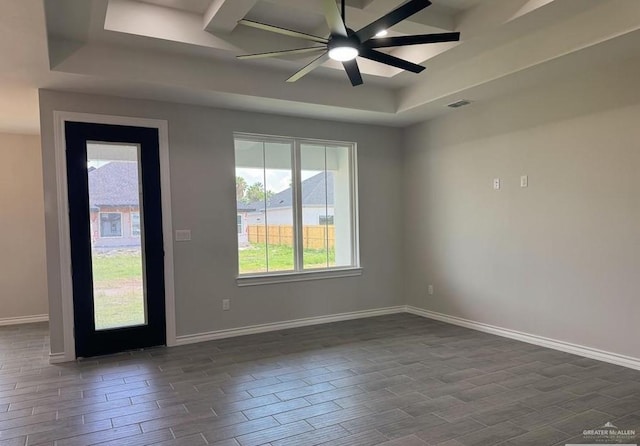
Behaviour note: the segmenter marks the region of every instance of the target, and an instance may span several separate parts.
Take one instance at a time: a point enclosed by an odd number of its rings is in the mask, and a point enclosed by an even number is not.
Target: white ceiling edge
[[[595,54],[593,60],[594,66],[602,56],[597,50],[601,44],[627,36],[635,37],[640,29],[640,20],[638,15],[640,2],[636,3],[631,2],[621,3],[615,9],[604,3],[573,16],[567,20],[526,35],[517,40],[509,42],[445,68],[437,70],[422,83],[417,83],[400,91],[398,101],[400,113],[419,107],[438,97],[449,96],[452,91],[458,91],[491,82],[521,71],[532,69],[540,65],[546,66],[547,62],[570,56],[574,53],[593,50]]]
[[[286,83],[281,70],[248,70],[243,63],[228,63],[200,58],[191,58],[169,53],[141,52],[122,47],[88,44],[78,49],[55,67],[56,72],[99,77],[103,79],[118,80],[124,84],[131,82],[142,82],[161,85],[168,89],[175,88],[187,88],[197,90],[207,94],[215,92],[267,99],[343,108],[354,112],[361,111],[394,114],[396,109],[394,90],[368,85],[353,88],[347,81],[337,82],[333,79],[320,76],[309,76],[297,83]]]
[[[404,90],[395,91],[371,85],[354,88],[348,85],[336,86],[335,80],[311,75],[302,82],[291,84],[284,83],[278,70],[247,71],[240,65],[233,66],[168,54],[140,54],[127,48],[86,45],[56,67],[57,71],[93,78],[101,78],[101,82],[117,87],[118,95],[179,102],[290,115],[342,120],[392,126],[403,126],[450,112],[446,105],[460,99],[483,100],[551,79],[574,75],[581,70],[595,69],[604,64],[617,63],[640,50],[640,29],[595,44],[583,46],[573,51],[557,54],[544,54],[544,59],[522,66],[512,63],[502,71],[485,73],[479,70],[473,75],[482,75],[477,82],[451,82],[455,76],[432,85],[427,101],[404,108],[397,98],[411,97],[411,92]],[[493,67],[504,57],[500,51],[517,51],[517,45],[508,45],[495,51]],[[485,56],[489,63],[492,57]]]
[[[72,87],[65,81],[52,83],[47,89],[55,91],[155,101],[232,110],[300,117],[361,124],[402,128],[457,113],[463,113],[482,104],[503,103],[506,98],[537,91],[545,84],[560,86],[570,84],[577,88],[586,83],[599,83],[604,91],[611,91],[611,97],[632,96],[618,89],[618,80],[623,78],[625,86],[640,73],[640,59],[632,56],[626,51],[639,42],[628,36],[627,42],[617,41],[606,42],[598,50],[601,63],[595,68],[591,62],[593,54],[589,51],[577,52],[570,57],[549,61],[552,67],[539,66],[532,70],[525,70],[487,84],[481,85],[439,100],[437,104],[409,116],[400,116],[390,122],[388,115],[366,112],[354,114],[342,108],[320,106],[310,107],[305,104],[293,104],[283,100],[275,109],[273,101],[213,92],[203,95],[201,91],[187,88],[167,89],[162,86],[141,82],[126,86],[116,81],[100,80],[87,76],[76,76]],[[0,124],[0,133],[39,134],[39,126],[3,128]],[[474,101],[467,107],[456,110],[447,108],[446,104],[463,97]]]
[[[586,73],[619,69],[629,66],[633,68],[636,61],[632,56],[640,52],[640,30],[561,57],[548,60],[533,67],[508,73],[501,77],[442,96],[425,105],[400,114],[396,113],[349,109],[343,107],[256,97],[240,94],[215,91],[203,91],[197,88],[177,87],[167,88],[163,84],[140,81],[129,81],[125,84],[116,80],[103,79],[97,82],[94,76],[76,76],[73,87],[64,83],[50,86],[52,89],[82,93],[94,93],[129,98],[166,101],[175,103],[273,114],[394,127],[404,127],[459,111],[446,107],[460,98],[472,100],[471,108],[477,103],[487,102],[547,83],[557,82],[582,76]]]
[[[462,98],[483,102],[550,81],[579,75],[581,71],[596,70],[607,64],[625,64],[625,60],[640,53],[640,3],[621,0],[580,0],[585,7],[576,12],[574,2],[539,0],[487,0],[471,11],[465,11],[459,18],[476,15],[491,2],[513,9],[512,2],[531,6],[535,2],[546,4],[498,29],[487,39],[475,38],[433,59],[424,75],[403,74],[383,82],[365,75],[365,86],[352,88],[342,72],[322,68],[295,84],[285,84],[288,69],[294,70],[298,62],[289,62],[279,67],[240,64],[228,59],[208,60],[203,53],[181,51],[185,48],[174,42],[149,41],[129,45],[142,37],[121,35],[112,43],[98,42],[76,42],[66,48],[59,60],[55,55],[56,42],[52,40],[54,71],[47,66],[47,36],[44,30],[45,19],[42,4],[8,1],[0,5],[0,25],[15,38],[0,43],[0,49],[5,48],[6,56],[0,63],[0,131],[33,134],[39,132],[37,96],[38,88],[155,100],[222,108],[368,124],[401,127],[457,111],[446,108],[446,104]],[[482,67],[469,77],[455,78],[448,69],[457,67],[466,72]],[[522,25],[527,32],[501,45],[502,39]],[[569,33],[570,49],[556,44],[551,39],[562,38],[562,32]],[[485,56],[488,66],[480,67],[468,61]],[[523,55],[536,55],[528,63],[517,55],[520,43]],[[538,39],[545,48],[529,52],[529,46],[535,44]],[[459,58],[472,49],[471,57]],[[59,0],[72,3],[77,0]]]
[[[129,82],[125,87],[120,81],[106,80],[97,81],[91,76],[87,76],[82,79],[77,79],[72,86],[66,82],[50,84],[45,90],[64,92],[117,97],[125,99],[135,99],[165,102],[169,103],[223,109],[235,111],[242,111],[284,116],[300,117],[358,124],[399,127],[390,123],[387,114],[365,111],[354,113],[346,108],[320,105],[309,105],[295,102],[261,98],[212,91],[204,92],[186,87],[179,87],[168,89],[162,85],[136,81]]]
[[[609,73],[611,86],[605,81],[601,86],[603,90],[615,88],[616,76],[627,76],[626,72],[637,73],[640,68],[640,59],[635,55],[640,53],[640,31],[632,34],[628,34],[618,39],[606,41],[599,45],[574,52],[564,57],[554,58],[532,67],[514,72],[493,80],[443,96],[427,106],[415,109],[402,115],[408,119],[401,119],[404,126],[435,119],[473,107],[477,104],[488,103],[518,94],[524,91],[562,82],[568,82],[588,76],[592,73]],[[471,100],[471,105],[458,110],[447,109],[446,105],[462,99]],[[606,76],[600,75],[599,79],[605,80]]]

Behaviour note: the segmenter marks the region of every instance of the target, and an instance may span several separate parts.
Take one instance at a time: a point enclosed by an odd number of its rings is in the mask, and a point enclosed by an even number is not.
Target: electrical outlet
[[[496,190],[500,190],[501,184],[500,178],[494,178],[493,181],[493,189]]]
[[[230,310],[230,299],[223,299],[222,302],[222,307],[223,311],[226,311]]]
[[[429,284],[431,285],[428,285],[428,295],[434,295],[434,289],[433,285]]]

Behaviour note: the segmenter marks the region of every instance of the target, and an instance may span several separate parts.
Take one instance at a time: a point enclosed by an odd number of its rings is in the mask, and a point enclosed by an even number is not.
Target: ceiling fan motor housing
[[[332,35],[329,40],[328,47],[330,50],[339,47],[348,47],[357,49],[360,47],[361,43],[357,36],[354,33],[347,37],[338,35]]]
[[[328,43],[328,53],[330,58],[335,60],[344,62],[352,60],[360,54],[360,41],[356,35],[353,34],[349,36],[332,35]]]

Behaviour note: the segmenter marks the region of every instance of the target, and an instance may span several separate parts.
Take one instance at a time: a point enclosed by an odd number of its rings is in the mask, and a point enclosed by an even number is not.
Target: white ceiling
[[[207,10],[211,4],[211,0],[140,0],[143,2],[155,5],[167,7],[203,15]]]
[[[432,0],[433,5],[389,30],[396,35],[460,31],[462,42],[398,48],[391,53],[428,67],[423,73],[416,75],[358,58],[365,85],[352,88],[341,66],[331,61],[295,83],[285,83],[286,79],[313,58],[300,56],[239,62],[236,55],[306,46],[304,41],[237,25],[238,19],[247,18],[322,36],[329,35],[320,0],[4,0],[0,2],[0,122],[0,131],[38,133],[37,88],[51,88],[288,114],[400,126],[452,112],[445,105],[463,98],[478,102],[558,78],[578,75],[582,72],[640,57],[640,0]],[[403,0],[347,0],[347,25],[357,30],[401,4]]]

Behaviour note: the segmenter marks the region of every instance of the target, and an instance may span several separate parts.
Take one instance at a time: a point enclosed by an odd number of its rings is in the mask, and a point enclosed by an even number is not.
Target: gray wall
[[[53,110],[164,119],[169,121],[173,229],[191,229],[193,241],[174,244],[177,336],[264,323],[399,305],[404,304],[402,279],[403,259],[401,226],[402,218],[402,180],[401,131],[396,129],[223,110],[167,103],[47,91],[40,91],[40,98],[47,241],[48,282],[51,328],[51,351],[55,354],[64,350],[61,320],[60,277],[58,267],[58,239],[53,127]],[[232,135],[234,131],[358,142],[361,265],[364,269],[363,276],[240,288],[236,286],[237,260],[234,154]],[[231,298],[231,311],[222,312],[222,298]]]
[[[44,225],[40,143],[39,137],[31,135],[0,134],[0,229],[0,306],[0,319],[30,316],[42,316],[48,313],[46,285]]]
[[[405,135],[405,248],[407,303],[425,309],[639,358],[638,323],[640,312],[640,118],[639,61],[572,78],[569,82],[555,82],[508,97],[472,105],[435,120],[409,128]],[[492,191],[492,178],[502,178],[502,190]],[[529,175],[529,188],[519,188],[520,175]],[[434,284],[435,296],[427,295],[428,284]]]
[[[631,62],[512,95],[461,109],[446,116],[402,130],[230,111],[165,103],[42,91],[41,103],[49,294],[51,309],[53,353],[63,351],[59,284],[52,110],[62,110],[164,119],[169,120],[173,218],[174,229],[191,228],[194,241],[175,244],[176,291],[178,335],[395,305],[408,304],[438,312],[640,358],[636,327],[640,309],[638,266],[640,262],[640,181],[640,89],[635,87],[640,76],[640,62]],[[236,265],[235,192],[232,131],[356,141],[359,146],[359,167],[361,258],[365,273],[361,277],[239,288],[235,285]],[[222,298],[231,298],[232,311],[221,312]],[[529,175],[529,188],[519,188],[519,176]],[[502,178],[502,190],[494,191],[491,184],[494,177]],[[427,296],[427,284],[435,285],[435,296]]]

